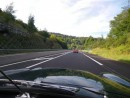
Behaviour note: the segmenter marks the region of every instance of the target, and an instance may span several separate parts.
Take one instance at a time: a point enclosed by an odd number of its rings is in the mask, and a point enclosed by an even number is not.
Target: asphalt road
[[[27,53],[12,55],[10,55],[0,56],[0,69],[4,70],[4,71],[8,70],[24,68],[29,68],[31,69],[39,67],[46,68],[50,67],[57,68],[65,68],[81,70],[88,71],[98,75],[100,75],[105,72],[105,73],[108,72],[116,74],[127,78],[130,79],[130,64],[123,63],[116,61],[112,61],[114,60],[107,59],[94,55],[86,53],[81,52],[77,53],[72,53],[72,51],[67,50],[64,50],[60,51],[49,51],[45,52]]]

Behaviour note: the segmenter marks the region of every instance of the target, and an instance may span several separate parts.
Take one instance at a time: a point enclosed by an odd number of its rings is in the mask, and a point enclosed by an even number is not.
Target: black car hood
[[[20,80],[33,81],[37,83],[41,83],[43,82],[56,84],[69,85],[77,86],[86,87],[99,91],[102,91],[103,90],[103,86],[101,82],[99,81],[94,80],[96,79],[87,78],[81,75],[84,73],[79,71],[74,70],[64,69],[55,69],[51,68],[47,69],[36,68],[31,70],[29,69],[23,69],[11,70],[5,71],[6,75],[10,76],[13,80]]]
[[[106,93],[108,97],[109,98],[117,98],[121,96],[127,96],[122,98],[130,98],[130,84],[129,80],[125,80],[125,79],[110,73],[103,74],[102,76],[98,76],[89,72],[77,70],[64,69],[52,68],[45,68],[47,69],[40,68],[36,68],[34,69],[21,69],[5,71],[5,72],[11,79],[16,80],[20,80],[33,81],[39,83],[52,83],[62,85],[68,85],[80,87],[87,88],[96,92],[102,93]],[[4,78],[1,74],[0,77],[0,78]]]

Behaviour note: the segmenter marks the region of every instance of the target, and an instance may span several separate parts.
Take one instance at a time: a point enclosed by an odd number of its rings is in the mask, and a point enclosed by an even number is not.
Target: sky
[[[106,37],[110,30],[110,21],[114,19],[114,17],[120,13],[121,13],[122,9],[122,7],[127,6],[127,0],[0,0],[0,7],[3,11],[6,7],[6,6],[13,2],[14,8],[14,10],[16,10],[15,14],[16,18],[21,20],[27,23],[29,15],[34,15],[35,19],[35,25],[39,30],[43,30],[45,29],[50,32],[54,32],[63,34],[81,37],[89,37],[87,36],[99,37],[103,36]]]

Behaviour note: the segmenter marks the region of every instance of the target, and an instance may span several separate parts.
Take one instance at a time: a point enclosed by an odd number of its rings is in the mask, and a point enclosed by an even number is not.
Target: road
[[[114,73],[115,74],[120,75],[129,79],[130,79],[130,65],[128,64],[119,62],[97,56],[92,54],[80,52],[78,53],[72,53],[72,51],[66,50],[62,50],[60,51],[51,51],[43,52],[27,53],[11,55],[0,56],[0,69],[4,70],[4,71],[13,69],[28,68],[32,69],[35,68],[39,67],[46,68],[52,67],[55,68],[65,68],[81,70],[88,71],[98,75],[101,75],[101,73],[108,72]]]

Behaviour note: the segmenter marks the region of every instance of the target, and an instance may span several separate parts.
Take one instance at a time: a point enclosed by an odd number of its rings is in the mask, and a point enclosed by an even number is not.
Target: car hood
[[[85,71],[77,70],[64,69],[54,68],[36,68],[34,69],[21,69],[5,71],[6,75],[8,75],[11,79],[16,80],[20,80],[31,81],[39,83],[52,83],[60,85],[66,85],[80,87],[87,88],[85,89],[91,90],[98,93],[105,93],[108,97],[109,98],[118,98],[122,96],[127,96],[122,98],[130,98],[130,84],[129,80],[123,78],[114,74],[109,73],[105,73],[100,76],[98,76],[89,72]],[[0,77],[0,78],[4,78],[1,74]]]

